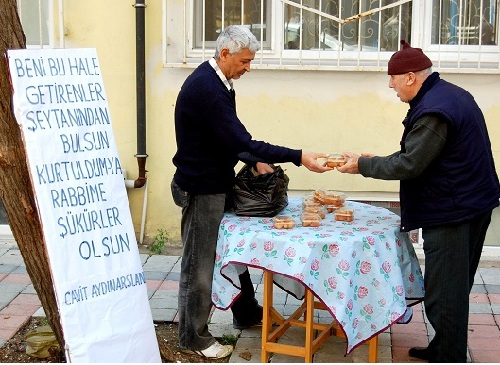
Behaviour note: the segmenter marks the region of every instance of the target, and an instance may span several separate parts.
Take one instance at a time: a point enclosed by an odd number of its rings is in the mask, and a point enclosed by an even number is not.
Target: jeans
[[[429,349],[432,355],[431,362],[466,362],[469,307],[469,295],[473,285],[474,278],[479,262],[487,229],[491,220],[491,211],[471,220],[457,224],[424,229],[422,231],[425,262],[424,282],[425,288],[424,306],[428,319],[435,331],[435,335],[429,345]]]
[[[198,350],[204,350],[213,344],[215,340],[209,331],[207,323],[212,306],[211,291],[217,241],[219,227],[226,207],[226,194],[198,195],[191,195],[181,189],[172,181],[171,188],[174,202],[182,208],[181,231],[183,246],[183,253],[181,263],[178,306],[179,310],[179,344],[181,349]],[[236,319],[241,319],[250,314],[257,304],[253,286],[247,269],[240,277],[242,293],[231,308]]]

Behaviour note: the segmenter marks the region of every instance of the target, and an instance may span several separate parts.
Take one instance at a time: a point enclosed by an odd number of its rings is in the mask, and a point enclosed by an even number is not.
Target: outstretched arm
[[[305,166],[308,170],[319,173],[322,173],[326,171],[330,171],[334,169],[332,168],[324,165],[317,160],[319,158],[327,158],[329,154],[302,151],[301,164]]]
[[[345,152],[341,155],[346,158],[346,162],[347,163],[342,166],[337,167],[337,170],[342,173],[359,174],[359,168],[358,164],[360,156],[361,157],[372,157],[375,155],[366,153],[362,153],[361,156],[354,153],[349,152]]]

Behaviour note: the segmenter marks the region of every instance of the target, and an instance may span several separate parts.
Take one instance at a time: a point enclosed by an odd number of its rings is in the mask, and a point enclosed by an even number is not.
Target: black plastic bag
[[[262,174],[260,175],[251,167],[246,165],[238,172],[233,190],[233,205],[235,214],[243,216],[273,217],[288,205],[288,199],[287,192],[289,179],[282,168],[279,166],[270,165],[275,169],[273,173]]]

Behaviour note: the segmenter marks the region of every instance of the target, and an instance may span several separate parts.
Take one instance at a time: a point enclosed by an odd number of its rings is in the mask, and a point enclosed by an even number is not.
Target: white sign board
[[[101,70],[95,49],[57,49],[53,50],[8,50],[8,59],[13,88],[13,105],[16,118],[21,128],[51,268],[66,346],[66,358],[70,362],[161,362],[147,294],[147,290],[130,213],[128,199],[116,146]]]

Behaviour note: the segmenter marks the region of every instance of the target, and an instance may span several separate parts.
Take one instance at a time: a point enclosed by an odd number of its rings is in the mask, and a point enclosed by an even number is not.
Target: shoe
[[[424,360],[430,360],[432,357],[432,351],[427,347],[414,347],[409,349],[409,356]]]
[[[196,350],[182,349],[181,352],[192,354],[196,354],[206,358],[213,359],[219,359],[224,358],[228,356],[232,353],[233,349],[232,345],[223,345],[216,341],[215,340],[214,344],[203,350]]]
[[[233,317],[233,328],[235,329],[242,330],[257,326],[262,326],[263,309],[261,305],[257,305],[253,316],[250,321],[238,321],[237,319]]]
[[[242,330],[258,326],[262,326],[262,321],[260,320],[255,321],[251,322],[239,322],[235,319],[233,317],[233,328],[235,329]]]

